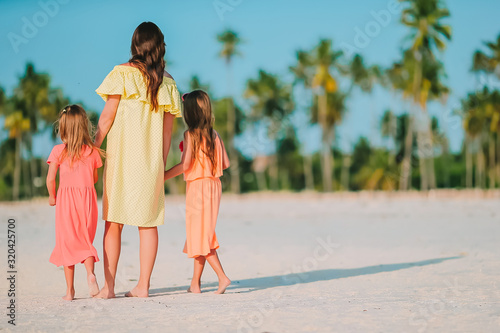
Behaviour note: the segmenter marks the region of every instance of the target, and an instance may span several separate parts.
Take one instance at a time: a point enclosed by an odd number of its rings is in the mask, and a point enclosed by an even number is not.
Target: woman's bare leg
[[[231,280],[225,274],[217,254],[216,250],[211,250],[210,254],[206,255],[206,259],[214,270],[218,277],[219,281],[219,287],[217,291],[214,292],[217,294],[223,294],[228,286],[231,284]]]
[[[118,223],[106,221],[103,242],[103,259],[104,265],[105,285],[95,297],[100,298],[114,298],[115,294],[114,290],[117,267],[121,249],[121,236],[123,225]]]
[[[139,227],[140,243],[140,276],[137,285],[129,292],[124,296],[131,297],[148,297],[149,295],[150,280],[156,257],[158,246],[158,234],[157,227]]]
[[[70,301],[74,299],[75,292],[74,287],[74,269],[75,269],[74,265],[70,266],[64,266],[65,279],[66,279],[67,286],[67,290],[66,295],[62,297],[65,301],[66,300]]]
[[[194,267],[193,276],[190,287],[189,287],[187,291],[189,292],[196,293],[201,293],[201,276],[206,262],[206,258],[204,256],[201,256],[194,258]]]
[[[84,265],[86,269],[87,273],[87,280],[89,289],[89,293],[92,297],[98,294],[99,293],[99,289],[94,272],[95,260],[94,256],[90,256],[84,261]]]

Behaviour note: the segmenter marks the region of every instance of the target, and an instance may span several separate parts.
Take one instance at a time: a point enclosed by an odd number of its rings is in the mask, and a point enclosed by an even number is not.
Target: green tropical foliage
[[[336,48],[337,44],[327,38],[321,39],[313,48],[297,50],[293,63],[286,67],[288,75],[259,70],[247,80],[243,91],[233,91],[234,58],[242,55],[240,49],[242,40],[237,32],[227,29],[215,37],[221,48],[219,54],[227,68],[227,90],[224,96],[215,96],[209,84],[194,74],[187,88],[191,90],[200,89],[207,91],[212,98],[215,126],[225,142],[232,164],[231,173],[222,177],[223,189],[236,193],[271,190],[301,191],[368,190],[392,191],[417,189],[426,191],[436,188],[499,188],[500,182],[500,33],[496,40],[483,42],[471,56],[470,70],[477,78],[474,90],[465,95],[454,112],[461,117],[465,137],[460,152],[451,152],[444,118],[429,115],[429,104],[442,106],[444,112],[450,91],[442,55],[452,37],[452,28],[446,21],[450,14],[443,0],[399,0],[402,4],[401,24],[408,30],[400,53],[396,54],[391,65],[386,68],[366,62],[362,54],[348,56]],[[16,86],[8,92],[0,87],[0,200],[16,200],[45,195],[46,156],[34,153],[33,144],[41,134],[48,135],[55,141],[56,134],[52,129],[60,109],[71,102],[62,89],[51,86],[50,74],[37,72],[33,64],[28,63]],[[361,94],[371,96],[380,89],[386,89],[393,97],[390,108],[378,109],[372,98],[365,120],[376,125],[382,145],[374,145],[373,134],[358,138],[351,149],[338,147],[339,128],[350,112],[350,103]],[[179,121],[175,124],[169,164],[180,159],[179,143],[186,126]],[[309,138],[298,140],[299,126],[317,130],[321,133],[314,151],[306,148]],[[172,194],[183,193],[185,187],[182,178],[167,181],[166,191]],[[97,124],[98,114],[88,109],[92,123]],[[298,125],[294,118],[298,114],[303,115],[304,123]],[[98,193],[102,193],[102,183],[98,183]],[[249,142],[255,149],[248,153]]]

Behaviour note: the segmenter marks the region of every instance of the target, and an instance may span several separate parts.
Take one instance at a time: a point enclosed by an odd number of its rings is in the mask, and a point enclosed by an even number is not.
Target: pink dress
[[[82,262],[89,257],[93,256],[96,262],[99,261],[96,249],[93,245],[98,219],[97,197],[94,185],[94,169],[102,166],[101,158],[97,150],[91,150],[88,146],[84,146],[81,159],[70,166],[69,160],[59,161],[60,156],[65,147],[65,143],[54,147],[46,163],[58,163],[59,169],[59,187],[57,191],[56,202],[56,244],[49,261],[57,266],[70,266]]]
[[[200,150],[198,158],[194,161],[189,169],[184,172],[184,179],[186,182],[186,241],[183,252],[187,254],[191,258],[208,255],[212,250],[220,247],[215,233],[215,229],[218,215],[222,191],[220,178],[225,168],[229,167],[229,160],[223,142],[217,134],[215,145],[215,149],[217,164],[215,174],[212,174],[212,167],[210,159]],[[190,140],[189,133],[186,138]]]

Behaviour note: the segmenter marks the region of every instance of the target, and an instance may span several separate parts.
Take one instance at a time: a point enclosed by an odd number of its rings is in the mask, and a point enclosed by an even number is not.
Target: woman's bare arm
[[[95,144],[98,148],[101,146],[104,139],[108,133],[114,121],[119,103],[122,95],[109,95],[104,108],[99,119],[95,140]]]
[[[175,116],[168,112],[167,111],[164,115],[163,124],[163,155],[164,169],[166,168],[166,164],[171,144],[172,131],[173,127],[173,122],[175,118]]]

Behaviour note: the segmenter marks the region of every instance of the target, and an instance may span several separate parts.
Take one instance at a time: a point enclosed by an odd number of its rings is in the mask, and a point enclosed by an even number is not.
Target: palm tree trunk
[[[477,158],[476,165],[476,188],[480,188],[478,189],[484,188],[484,155],[481,143],[479,146],[478,152],[476,154],[476,160]]]
[[[283,169],[279,172],[280,176],[281,180],[280,179],[281,186],[281,190],[290,190],[291,186],[290,185],[290,178],[289,173],[287,169]]]
[[[23,193],[25,197],[31,198],[32,196],[32,189],[30,185],[30,181],[31,179],[29,169],[29,161],[22,161],[22,156],[21,159],[21,168],[23,169],[22,174],[23,172],[23,179],[24,191]]]
[[[418,155],[419,160],[420,182],[420,190],[423,191],[427,191],[428,189],[428,183],[427,181],[428,179],[426,161],[426,154],[424,138],[425,132],[424,134],[421,130],[417,130],[417,142],[419,154]]]
[[[19,134],[16,138],[15,160],[13,179],[13,200],[16,201],[19,199],[20,182],[21,172],[21,152],[22,140],[20,135]]]
[[[426,160],[427,161],[428,175],[428,185],[430,189],[435,189],[436,187],[435,167],[434,158],[434,152],[433,135],[430,122],[428,124],[428,128],[426,144],[428,153]]]
[[[467,134],[466,139],[465,145],[466,163],[466,188],[470,189],[471,188],[473,187],[473,160],[471,152],[471,140],[469,136]]]
[[[500,134],[498,131],[496,134],[496,147],[497,151],[496,162],[496,173],[497,181],[500,185]]]
[[[37,174],[36,170],[37,168],[35,159],[33,155],[33,140],[31,131],[27,131],[26,134],[28,144],[27,147],[29,158],[29,163],[30,171],[28,179],[29,184],[26,184],[26,187],[29,187],[30,198],[36,195],[36,189],[34,185],[34,178],[35,178]]]
[[[262,171],[258,171],[257,173],[256,171],[257,184],[259,191],[265,191],[267,188],[267,184],[265,174],[266,173]]]
[[[407,131],[405,139],[404,157],[403,158],[401,174],[400,181],[400,191],[406,191],[411,188],[411,167],[412,167],[411,163],[413,144],[413,122],[414,122],[412,114],[409,113],[407,123]]]
[[[167,181],[167,185],[169,190],[169,194],[174,195],[180,194],[179,193],[177,186],[177,182],[176,178],[172,178]]]
[[[231,92],[228,98],[227,124],[229,151],[229,155],[231,167],[229,168],[231,177],[231,189],[233,193],[240,194],[240,182],[239,171],[238,154],[235,148],[234,142],[235,132],[236,119],[235,114],[235,109]],[[231,66],[230,62],[227,62],[227,74],[228,92],[231,91],[232,83],[232,75]]]
[[[319,100],[319,112],[318,119],[323,131],[322,138],[322,162],[323,184],[323,190],[326,192],[332,192],[332,160],[333,158],[331,148],[330,134],[326,123],[327,99],[326,90],[325,93],[318,96]]]
[[[346,191],[350,190],[349,189],[349,175],[351,160],[351,156],[347,154],[345,154],[344,153],[342,162],[341,181],[342,189]]]
[[[271,185],[272,190],[275,191],[279,190],[279,176],[278,161],[277,156],[275,153],[271,158],[271,163],[269,171],[270,171]]]
[[[306,153],[303,157],[304,170],[305,180],[305,186],[306,190],[310,191],[314,190],[314,178],[312,166],[312,155]]]
[[[450,165],[450,157],[448,140],[445,137],[443,144],[443,162],[445,166],[443,169],[444,187],[449,189],[450,185],[450,175],[448,165]]]
[[[488,149],[489,147],[489,158],[488,156],[489,162],[489,185],[490,189],[494,189],[495,187],[495,141],[493,137],[493,133],[490,133],[489,138]]]

